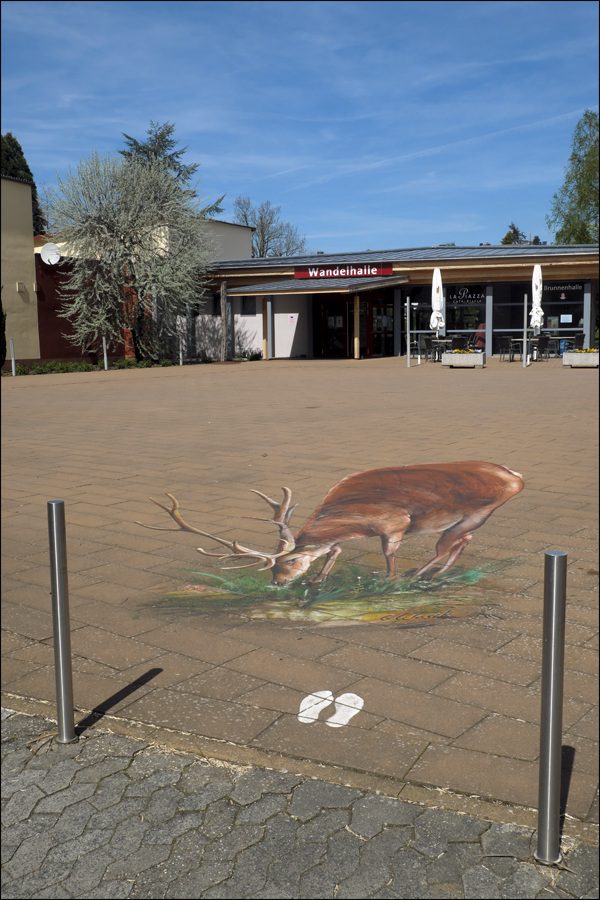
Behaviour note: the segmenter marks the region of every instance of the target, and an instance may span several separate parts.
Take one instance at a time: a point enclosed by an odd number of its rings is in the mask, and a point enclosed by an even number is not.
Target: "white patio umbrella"
[[[436,339],[439,335],[439,329],[445,327],[445,321],[443,315],[443,286],[440,268],[436,268],[433,273],[431,298],[432,312],[430,320],[430,328],[436,331]]]
[[[543,323],[542,296],[543,287],[542,272],[540,264],[534,266],[532,281],[532,308],[530,314],[530,325],[534,331],[534,335],[539,335]]]

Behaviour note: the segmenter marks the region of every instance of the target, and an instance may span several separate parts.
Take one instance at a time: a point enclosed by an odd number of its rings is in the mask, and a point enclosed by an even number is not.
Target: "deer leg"
[[[472,538],[471,531],[481,526],[491,514],[493,509],[482,509],[479,513],[464,518],[450,529],[443,532],[436,546],[436,554],[432,559],[418,570],[413,577],[417,577],[448,556],[446,564],[441,568],[440,573],[448,570],[457,560]]]
[[[337,557],[341,552],[342,548],[338,545],[334,545],[327,555],[325,563],[319,575],[312,579],[311,584],[319,584],[323,582],[331,570]]]
[[[399,537],[381,537],[382,546],[382,550],[386,560],[387,566],[387,577],[391,578],[395,576],[395,554],[402,539],[402,535]]]

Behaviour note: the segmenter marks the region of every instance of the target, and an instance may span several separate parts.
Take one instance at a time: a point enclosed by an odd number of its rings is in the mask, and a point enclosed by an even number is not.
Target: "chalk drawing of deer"
[[[259,491],[253,491],[265,500],[273,510],[273,518],[247,517],[276,525],[279,530],[279,545],[275,554],[253,550],[187,525],[180,514],[178,501],[169,493],[172,508],[150,499],[168,513],[182,530],[210,538],[228,549],[226,553],[213,553],[197,548],[201,554],[225,560],[255,560],[235,568],[242,568],[263,563],[261,570],[272,569],[272,584],[280,586],[291,583],[303,575],[317,558],[326,557],[322,570],[310,583],[320,584],[332,569],[344,541],[380,536],[388,577],[395,574],[395,553],[405,535],[436,533],[440,535],[434,556],[414,573],[413,577],[419,576],[437,564],[446,561],[437,574],[445,571],[455,564],[477,528],[481,527],[493,512],[523,489],[522,475],[501,465],[480,461],[461,461],[448,463],[419,464],[367,470],[346,476],[334,486],[294,536],[290,526],[290,518],[297,505],[291,506],[291,490],[284,486],[282,503],[278,503]],[[142,526],[158,530],[175,530],[146,525]]]

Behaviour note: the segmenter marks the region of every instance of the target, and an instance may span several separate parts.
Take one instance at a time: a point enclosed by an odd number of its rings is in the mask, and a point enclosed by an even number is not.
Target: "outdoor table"
[[[432,338],[432,345],[435,351],[438,355],[440,359],[442,354],[452,343],[452,339],[444,338]]]

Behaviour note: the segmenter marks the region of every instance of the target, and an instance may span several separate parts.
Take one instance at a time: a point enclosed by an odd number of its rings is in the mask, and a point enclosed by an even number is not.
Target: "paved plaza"
[[[381,795],[397,802],[394,809],[437,810],[456,819],[488,823],[471,841],[481,842],[490,823],[533,831],[536,823],[544,550],[568,552],[565,695],[563,725],[564,837],[584,848],[597,840],[597,589],[597,370],[564,370],[559,359],[529,366],[491,359],[484,371],[444,369],[435,363],[407,368],[405,358],[366,361],[282,361],[3,378],[3,706],[41,721],[54,718],[54,682],[46,501],[65,500],[76,717],[135,742],[206,760],[220,760],[237,772],[268,771],[302,780],[283,791],[292,809],[300,785],[317,782],[353,792],[347,804],[352,829],[352,803]],[[269,587],[269,572],[225,571],[195,549],[219,550],[214,540],[182,531],[148,497],[170,506],[166,492],[176,497],[186,524],[232,543],[274,553],[278,530],[264,521],[273,514],[253,488],[279,501],[283,485],[292,491],[293,526],[300,526],[341,478],[368,469],[464,460],[488,460],[522,474],[525,489],[492,514],[442,581],[427,577],[412,594],[410,574],[433,557],[436,535],[405,536],[395,556],[399,582],[408,593],[386,593],[384,559],[378,537],[345,542],[323,592],[303,603]],[[557,893],[511,893],[496,880],[490,894],[474,893],[461,881],[464,896],[586,896],[590,885]],[[411,820],[385,824],[404,839],[393,852],[412,853],[417,834]],[[355,586],[360,578],[380,592],[370,606]],[[397,891],[387,879],[367,895],[404,896]],[[269,894],[263,883],[243,896],[304,896],[299,892]],[[431,880],[406,896],[462,896],[432,892]],[[337,896],[367,896],[358,882]],[[134,896],[202,896],[167,891]],[[135,522],[174,530],[151,532]]]

